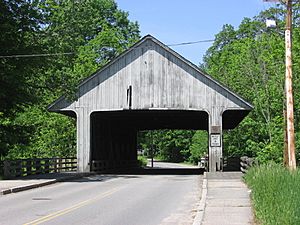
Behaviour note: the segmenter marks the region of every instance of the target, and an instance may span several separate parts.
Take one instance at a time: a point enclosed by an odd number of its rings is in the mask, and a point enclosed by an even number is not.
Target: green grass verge
[[[295,225],[300,224],[300,172],[299,170],[291,172],[280,165],[274,163],[266,165],[251,168],[244,177],[246,182],[251,190],[251,195],[256,218],[258,222],[264,225]]]

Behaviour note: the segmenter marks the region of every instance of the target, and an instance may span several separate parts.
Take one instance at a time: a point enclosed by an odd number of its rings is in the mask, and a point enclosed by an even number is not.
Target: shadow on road
[[[199,168],[157,168],[146,167],[142,168],[114,169],[98,172],[100,173],[95,173],[91,176],[88,176],[77,179],[68,180],[68,182],[104,182],[108,180],[119,178],[128,179],[136,179],[141,178],[140,175],[201,175],[204,173],[205,169]],[[65,181],[60,181],[63,182]]]
[[[132,168],[112,169],[104,171],[82,174],[74,172],[68,172],[56,173],[44,174],[32,175],[25,177],[17,177],[10,180],[6,180],[6,182],[20,182],[19,186],[25,184],[30,183],[50,182],[55,179],[59,182],[102,182],[111,179],[118,178],[123,177],[121,178],[127,179],[140,178],[139,175],[202,175],[206,169],[200,168],[165,168],[153,167],[155,168],[147,167],[142,167],[140,168]]]
[[[201,168],[154,168],[146,167],[144,168],[124,169],[117,169],[106,171],[101,172],[101,174],[111,174],[111,173],[115,174],[130,175],[202,175],[205,171],[205,169]]]

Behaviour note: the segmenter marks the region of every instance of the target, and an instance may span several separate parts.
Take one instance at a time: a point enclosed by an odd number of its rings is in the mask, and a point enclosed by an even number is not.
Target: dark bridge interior
[[[154,110],[122,110],[124,111],[96,112],[92,113],[91,118],[91,135],[92,169],[93,171],[102,170],[106,167],[115,169],[122,166],[122,163],[131,162],[136,162],[137,158],[137,132],[144,130],[171,129],[208,130],[208,114],[202,111]],[[139,171],[134,171],[136,173],[153,173],[157,174],[164,173],[187,173],[187,171],[180,170],[154,169],[155,170]],[[129,171],[124,169],[120,171],[128,173]],[[129,167],[132,165],[123,165],[125,167]],[[134,172],[131,169],[130,173]],[[189,171],[190,174],[193,171]]]
[[[137,132],[143,130],[172,129],[204,130],[208,130],[209,119],[207,113],[203,111],[159,110],[122,110],[124,111],[94,112],[91,116],[91,134],[92,170],[97,171],[97,167],[105,167],[104,162],[105,161],[112,165],[106,167],[113,168],[122,167],[120,161],[127,161],[128,162],[137,160]],[[231,110],[223,112],[223,129],[227,129],[234,128],[244,117],[246,111],[237,111]]]
[[[205,111],[200,111],[160,110],[122,110],[124,111],[94,112],[92,115],[92,124],[97,123],[102,123],[105,121],[109,123],[111,127],[119,128],[123,127],[127,129],[129,128],[133,128],[137,130],[167,129],[185,129],[204,130],[208,130],[208,115]]]
[[[122,159],[136,159],[137,139],[137,132],[141,130],[172,129],[208,130],[208,113],[201,111],[178,111],[156,110],[142,110],[140,111],[126,110],[124,111],[102,112],[96,112],[91,115],[91,119],[92,139],[91,143],[92,147],[92,160],[104,160],[113,159],[117,160]]]

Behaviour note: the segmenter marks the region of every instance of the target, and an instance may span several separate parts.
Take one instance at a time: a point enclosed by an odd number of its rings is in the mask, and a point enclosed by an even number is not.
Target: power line
[[[169,44],[166,46],[177,46],[190,45],[200,43],[213,42],[216,40],[212,39],[207,39],[209,40],[202,40],[190,42],[186,42],[173,44]]]
[[[76,53],[74,52],[69,52],[65,53],[57,53],[33,54],[27,54],[21,55],[23,54],[15,55],[0,55],[0,59],[9,58],[21,58],[38,57],[42,57],[55,56],[68,55],[72,55]],[[191,45],[195,44],[202,43],[214,42],[216,40],[212,39],[207,39],[209,40],[203,40],[188,42],[177,43],[171,44],[166,45],[170,47],[173,46],[178,46]]]
[[[20,58],[35,57],[42,57],[53,56],[68,55],[72,55],[76,53],[73,52],[69,52],[65,53],[54,53],[38,54],[32,54],[16,55],[8,55],[0,56],[0,58]]]

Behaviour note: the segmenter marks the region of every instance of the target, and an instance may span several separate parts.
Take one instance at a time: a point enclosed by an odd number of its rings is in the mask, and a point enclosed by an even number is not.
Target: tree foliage
[[[257,16],[252,19],[245,18],[237,29],[230,25],[225,25],[220,33],[216,35],[216,39],[213,45],[207,52],[202,66],[207,72],[239,94],[254,104],[254,109],[246,119],[241,123],[239,127],[224,134],[224,150],[226,155],[245,155],[256,156],[261,161],[265,161],[272,160],[282,162],[283,150],[285,97],[284,88],[285,66],[284,29],[284,18],[285,10],[280,6],[262,12]],[[293,43],[294,76],[295,124],[297,136],[299,136],[299,82],[299,69],[300,59],[299,55],[300,39],[299,35],[300,31],[299,22],[299,4],[295,4]],[[275,29],[266,28],[264,22],[268,17],[274,17],[277,21],[278,27]],[[299,142],[296,147],[299,148]]]
[[[189,146],[189,148],[190,156],[188,161],[193,162],[191,163],[197,164],[200,160],[201,158],[206,156],[208,153],[208,135],[206,131],[202,131],[200,130],[195,132],[192,138],[191,143]]]
[[[75,120],[66,117],[46,112],[47,105],[63,94],[67,94],[69,98],[73,97],[74,90],[79,81],[95,72],[110,60],[139,39],[139,28],[137,23],[129,21],[127,12],[121,11],[113,0],[96,0],[80,1],[66,0],[62,1],[50,0],[2,0],[0,4],[1,10],[0,37],[0,56],[47,54],[42,57],[20,57],[0,58],[0,136],[0,156],[11,158],[66,156],[72,156],[76,155],[75,146],[76,137]]]
[[[157,130],[153,131],[139,132],[139,142],[140,148],[144,150],[144,154],[146,154],[149,158],[153,154],[153,156],[162,160],[172,162],[189,162],[197,164],[201,157],[205,156],[208,151],[208,137],[206,131],[179,130]]]

